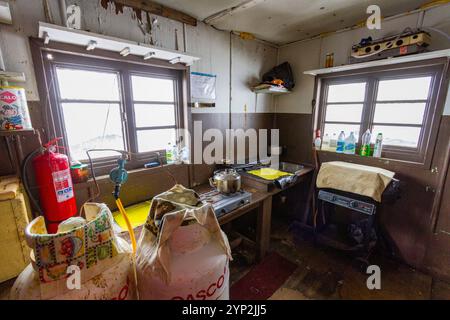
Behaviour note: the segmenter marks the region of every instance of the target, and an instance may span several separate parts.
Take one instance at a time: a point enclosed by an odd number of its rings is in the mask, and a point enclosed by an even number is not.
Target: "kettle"
[[[208,180],[212,188],[216,189],[220,192],[224,194],[231,194],[240,191],[241,187],[241,176],[233,169],[227,169],[215,172],[214,176]]]

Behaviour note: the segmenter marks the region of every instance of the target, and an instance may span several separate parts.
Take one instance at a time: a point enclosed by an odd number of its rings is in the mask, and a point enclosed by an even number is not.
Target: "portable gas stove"
[[[232,211],[250,202],[252,196],[251,193],[243,190],[241,190],[235,193],[227,195],[215,190],[209,192],[201,194],[200,199],[205,202],[211,203],[217,217],[219,217]]]

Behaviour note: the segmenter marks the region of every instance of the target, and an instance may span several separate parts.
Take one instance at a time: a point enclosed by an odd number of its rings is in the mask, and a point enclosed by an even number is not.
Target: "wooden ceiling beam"
[[[129,7],[135,9],[144,11],[160,16],[164,17],[194,26],[198,25],[197,24],[197,19],[182,12],[162,5],[148,0],[113,0],[115,3]]]

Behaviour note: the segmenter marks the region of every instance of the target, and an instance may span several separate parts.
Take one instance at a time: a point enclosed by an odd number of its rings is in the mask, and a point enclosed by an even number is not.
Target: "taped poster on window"
[[[191,72],[191,99],[192,107],[215,107],[216,95],[216,75],[209,74],[196,72]]]

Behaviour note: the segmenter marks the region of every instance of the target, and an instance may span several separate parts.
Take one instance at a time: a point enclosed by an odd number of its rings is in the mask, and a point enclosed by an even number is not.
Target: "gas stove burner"
[[[211,204],[214,210],[217,217],[219,217],[232,211],[244,205],[249,203],[251,199],[251,193],[241,189],[241,190],[235,193],[231,194],[223,194],[216,190],[211,191],[200,195],[200,199],[204,202]]]

